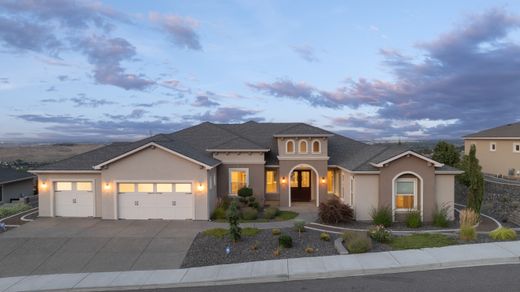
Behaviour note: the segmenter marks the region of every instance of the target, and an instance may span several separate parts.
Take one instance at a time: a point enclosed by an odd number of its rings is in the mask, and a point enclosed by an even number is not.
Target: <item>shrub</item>
[[[230,205],[228,212],[228,221],[230,226],[229,228],[229,232],[231,239],[235,242],[241,239],[241,229],[239,226],[240,213],[239,212],[236,200],[233,200]]]
[[[517,237],[516,231],[512,229],[503,227],[500,227],[490,232],[489,235],[493,240],[497,240],[501,241],[506,240],[515,240]]]
[[[315,249],[311,247],[306,247],[305,250],[306,253],[311,254],[315,252]]]
[[[281,234],[281,230],[279,228],[276,228],[272,229],[272,234],[273,236],[277,236]]]
[[[226,210],[222,207],[217,207],[214,211],[211,217],[213,220],[226,219]]]
[[[284,234],[282,235],[280,235],[278,239],[279,243],[280,246],[284,248],[291,248],[293,243],[292,241],[292,237],[288,235]]]
[[[305,232],[305,221],[303,220],[295,220],[294,223],[294,230],[298,232]]]
[[[215,228],[211,229],[208,229],[204,231],[203,232],[204,235],[211,236],[218,238],[222,238],[228,235],[229,235],[229,230],[224,228]]]
[[[406,226],[410,228],[418,228],[422,226],[421,214],[420,211],[418,211],[412,210],[414,211],[409,211],[406,216]]]
[[[476,239],[476,231],[474,227],[469,225],[462,225],[460,228],[460,239],[463,240],[467,241],[471,241]]]
[[[329,234],[325,232],[324,232],[320,234],[320,239],[324,241],[330,241],[330,239],[331,239]]]
[[[263,214],[263,218],[268,219],[273,219],[278,215],[279,211],[279,209],[275,207],[267,207],[269,208],[265,208]]]
[[[237,195],[241,198],[248,199],[246,198],[251,197],[253,196],[253,192],[252,188],[244,187],[239,189]]]
[[[349,205],[342,203],[338,197],[333,197],[324,203],[320,203],[319,208],[319,212],[318,216],[323,223],[333,224],[340,223],[347,223],[353,221],[353,209]]]
[[[358,234],[346,242],[346,246],[347,250],[351,253],[363,253],[368,252],[371,248],[371,240],[365,235]]]
[[[392,225],[392,211],[391,207],[387,206],[383,206],[381,207],[372,209],[370,214],[374,225],[383,225],[384,227],[388,227]]]
[[[446,204],[442,205],[444,206],[438,207],[436,208],[433,215],[432,222],[433,225],[439,227],[448,227],[450,223],[449,219],[448,218],[448,212],[450,208],[450,206]]]
[[[460,226],[468,225],[469,226],[473,226],[477,224],[479,220],[479,216],[473,209],[469,209],[467,208],[462,210],[461,210],[459,214],[459,220]]]
[[[21,212],[26,211],[32,208],[30,205],[23,203],[7,203],[9,204],[5,204],[0,207],[0,218],[4,218]]]
[[[258,211],[255,209],[250,207],[246,207],[241,209],[241,214],[243,219],[246,220],[256,220],[258,217]]]
[[[356,232],[350,231],[346,231],[341,235],[344,242],[346,242],[355,237],[356,236]]]
[[[391,241],[392,239],[392,235],[390,231],[386,229],[383,225],[378,225],[369,229],[368,234],[371,238],[379,242],[383,243],[387,243]]]
[[[398,236],[394,237],[390,245],[393,249],[397,250],[410,249],[427,248],[434,247],[441,247],[456,244],[455,238],[443,234],[433,233],[418,233],[414,234],[405,236]]]
[[[227,210],[229,207],[231,199],[229,197],[225,196],[226,197],[218,197],[216,207],[219,208],[224,208],[222,209]]]

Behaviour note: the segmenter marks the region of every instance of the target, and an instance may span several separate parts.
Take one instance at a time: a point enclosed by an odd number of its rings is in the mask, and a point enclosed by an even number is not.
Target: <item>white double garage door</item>
[[[116,184],[117,200],[117,208],[118,218],[123,219],[194,219],[194,199],[192,191],[192,182],[186,182],[179,183],[171,182],[151,183],[147,182],[125,182]],[[55,182],[55,215],[66,217],[93,217],[95,212],[95,193],[92,182],[75,181],[71,182]]]

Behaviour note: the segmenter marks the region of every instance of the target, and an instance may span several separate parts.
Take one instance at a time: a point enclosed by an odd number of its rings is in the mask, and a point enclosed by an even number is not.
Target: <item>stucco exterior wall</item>
[[[279,163],[280,191],[280,206],[284,207],[288,207],[290,199],[289,197],[290,177],[290,173],[292,169],[298,166],[298,169],[311,169],[304,166],[310,166],[315,169],[318,173],[318,180],[314,175],[310,185],[318,185],[319,195],[317,193],[316,196],[319,196],[319,202],[323,202],[327,200],[327,187],[326,183],[321,183],[319,178],[323,177],[327,178],[327,160],[280,160]],[[281,183],[281,178],[283,177],[287,178],[285,183]]]
[[[317,157],[324,157],[328,156],[328,142],[327,138],[282,138],[277,138],[278,152],[279,157],[286,157],[303,156],[316,158]],[[286,153],[286,143],[289,139],[295,142],[295,153]],[[316,140],[321,143],[321,149],[320,153],[312,153],[312,142]],[[307,141],[307,153],[300,153],[300,147],[299,149],[300,144],[299,142],[303,140]]]
[[[379,185],[380,181],[378,175],[354,175],[354,194],[353,198],[354,206],[353,206],[355,214],[356,220],[371,220],[370,214],[372,209],[377,207],[379,203]]]
[[[249,170],[249,187],[253,189],[253,193],[259,203],[263,204],[265,197],[265,168],[263,164],[222,164],[217,167],[218,187],[218,196],[224,197],[229,195],[229,170],[232,168],[245,168]]]
[[[213,157],[218,160],[219,160],[223,163],[228,164],[265,164],[265,156],[264,152],[237,152],[233,153],[225,152],[217,152],[213,153]]]
[[[38,174],[39,206],[39,216],[44,217],[49,217],[54,216],[54,199],[53,195],[54,187],[54,182],[59,181],[94,181],[95,201],[95,217],[102,217],[102,206],[101,177],[101,173],[93,173],[89,174],[81,173],[70,173],[66,174],[60,173],[46,173],[44,174]],[[46,186],[44,188],[43,186],[44,181]]]
[[[453,221],[454,217],[454,205],[455,179],[455,175],[435,175],[435,189],[436,205],[438,208],[447,207],[448,209],[448,218]]]
[[[464,141],[465,145],[465,154],[469,154],[471,144],[476,144],[476,156],[479,160],[479,162],[482,167],[482,171],[486,173],[508,175],[508,171],[513,168],[516,170],[520,170],[520,153],[513,152],[513,147],[514,143],[520,143],[520,139],[514,140],[495,140],[491,139],[481,140],[473,140],[469,139]],[[492,142],[496,143],[496,151],[490,151],[490,143]]]
[[[216,207],[217,201],[217,179],[216,181],[217,168],[214,168],[207,171],[208,175],[207,176],[207,181],[206,185],[207,185],[208,208],[210,215]]]
[[[341,170],[340,173],[340,177],[341,181],[340,186],[340,193],[345,203],[351,205],[349,206],[353,206],[352,203],[351,184],[351,180],[352,176],[349,172]]]
[[[177,181],[193,182],[192,191],[195,198],[194,206],[195,208],[195,220],[208,220],[210,211],[208,202],[207,181],[207,170],[201,166],[195,163],[158,148],[148,148],[110,164],[106,170],[105,168],[102,172],[103,183],[111,183],[110,190],[103,190],[103,194],[102,199],[103,203],[102,218],[107,219],[117,219],[117,188],[116,183],[123,181],[171,181],[176,182]],[[199,191],[197,185],[203,184],[203,190]]]
[[[379,192],[379,207],[388,206],[392,206],[393,194],[393,187],[394,179],[403,174],[413,174],[419,178],[418,187],[418,198],[419,202],[418,207],[419,211],[422,205],[424,221],[431,221],[432,215],[436,205],[435,188],[435,167],[425,160],[409,155],[393,161],[384,167],[380,169]],[[421,202],[421,188],[423,200]]]
[[[10,203],[11,199],[16,199],[20,198],[22,194],[25,196],[30,196],[34,195],[34,179],[29,179],[25,180],[9,183],[3,184],[0,190],[2,193],[2,203]]]

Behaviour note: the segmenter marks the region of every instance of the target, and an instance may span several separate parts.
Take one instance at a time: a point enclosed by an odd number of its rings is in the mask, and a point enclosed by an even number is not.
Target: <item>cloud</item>
[[[293,45],[289,47],[298,55],[303,59],[308,62],[318,62],[319,60],[316,55],[315,50],[312,46],[311,46],[307,44],[303,45]]]
[[[106,116],[111,118],[115,120],[134,120],[143,118],[146,113],[148,113],[148,111],[141,109],[134,109],[133,111],[126,115],[121,115],[105,114]]]
[[[520,46],[508,34],[520,28],[520,18],[501,9],[493,9],[481,14],[471,16],[453,30],[431,41],[418,43],[416,47],[422,51],[422,58],[416,58],[407,56],[395,50],[381,50],[383,65],[390,69],[392,76],[391,81],[359,79],[355,80],[347,80],[346,84],[333,90],[321,89],[304,82],[297,83],[285,79],[272,82],[248,83],[249,87],[256,90],[275,97],[303,100],[315,106],[334,108],[357,108],[361,106],[369,107],[375,111],[378,118],[396,121],[406,121],[410,122],[422,120],[441,121],[456,121],[432,127],[421,126],[424,132],[432,137],[457,137],[481,129],[519,120],[517,107],[520,102],[520,83],[517,78],[520,74]]]
[[[94,78],[98,83],[112,85],[128,90],[143,90],[156,83],[147,79],[140,75],[126,73],[120,64],[123,61],[132,59],[136,55],[135,47],[126,40],[122,38],[109,38],[102,36],[91,35],[93,36],[77,40],[76,47],[81,50],[87,57],[90,63],[95,66],[94,73]]]
[[[54,98],[47,98],[45,99],[41,99],[40,101],[44,103],[62,103],[67,101],[69,99],[63,98],[58,98],[60,99]]]
[[[172,41],[177,47],[194,50],[203,50],[199,40],[199,35],[195,30],[198,26],[198,22],[190,17],[182,17],[177,15],[169,14],[162,14],[155,12],[149,12],[149,19],[150,21],[159,25],[165,31]]]
[[[76,97],[70,98],[69,100],[74,103],[74,106],[79,107],[85,107],[96,108],[100,106],[107,105],[115,104],[115,102],[110,101],[103,99],[99,99],[89,98],[84,95],[84,94],[80,94]]]
[[[221,107],[216,110],[212,112],[208,111],[203,114],[193,115],[187,115],[182,117],[187,120],[202,121],[207,121],[221,123],[235,123],[247,121],[251,120],[260,121],[265,119],[255,116],[259,111],[237,108],[229,107]]]
[[[132,104],[132,106],[137,107],[144,107],[148,108],[153,107],[164,104],[168,104],[170,102],[166,100],[159,100],[159,101],[147,103],[136,103]]]
[[[47,91],[45,92],[51,92],[56,91],[56,90],[55,86],[51,86],[45,90]]]
[[[210,100],[208,96],[200,95],[198,96],[197,96],[195,101],[191,104],[194,106],[199,107],[209,107],[218,106],[219,104],[220,103]]]
[[[10,83],[9,78],[3,77],[1,77],[0,80],[0,84],[8,84]]]
[[[0,16],[0,42],[3,46],[14,50],[29,51],[33,51],[43,53],[47,53],[53,55],[57,55],[63,44],[56,38],[52,32],[52,27],[45,25],[32,23],[20,18],[7,18]]]

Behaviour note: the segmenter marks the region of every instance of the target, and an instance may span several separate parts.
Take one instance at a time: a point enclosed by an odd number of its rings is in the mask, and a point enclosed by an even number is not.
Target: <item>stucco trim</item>
[[[93,167],[95,169],[100,169],[104,166],[131,155],[147,148],[151,146],[154,146],[160,149],[180,157],[185,159],[189,161],[202,166],[206,168],[206,169],[210,169],[218,165],[210,166],[186,156],[167,148],[153,142],[151,142],[139,147],[134,149],[116,157],[106,161]]]
[[[328,165],[328,167],[333,167],[338,168],[345,171],[350,173],[353,174],[380,174],[380,171],[353,171],[343,167],[336,165]]]
[[[462,174],[465,172],[461,170],[459,171],[435,171],[435,174],[442,175],[453,175]]]
[[[330,137],[335,136],[332,134],[276,134],[272,137],[278,138],[293,137],[291,138],[302,137]]]
[[[316,207],[319,207],[320,191],[320,179],[319,172],[311,165],[303,163],[304,164],[299,164],[294,166],[289,172],[288,177],[288,207],[291,207],[292,203],[291,198],[291,194],[290,179],[293,171],[299,168],[306,167],[311,169],[315,172],[316,180]]]
[[[408,155],[412,155],[416,157],[431,163],[436,167],[441,167],[445,165],[429,158],[412,151],[409,150],[398,155],[392,157],[384,161],[377,163],[369,163],[372,165],[379,168],[384,166],[386,164],[391,162]]]
[[[401,176],[405,174],[411,174],[415,176],[420,182],[420,206],[421,220],[424,221],[424,190],[424,179],[418,174],[414,172],[410,171],[405,171],[398,173],[392,180],[392,221],[395,221],[395,215],[396,211],[395,204],[395,196],[396,188],[395,190],[396,184],[396,180]]]
[[[269,149],[222,149],[214,148],[216,149],[211,148],[210,149],[206,149],[206,151],[211,152],[249,152],[268,152],[271,150]]]
[[[328,156],[323,157],[305,156],[292,156],[292,154],[289,158],[289,156],[277,156],[278,160],[329,160],[330,157]]]

